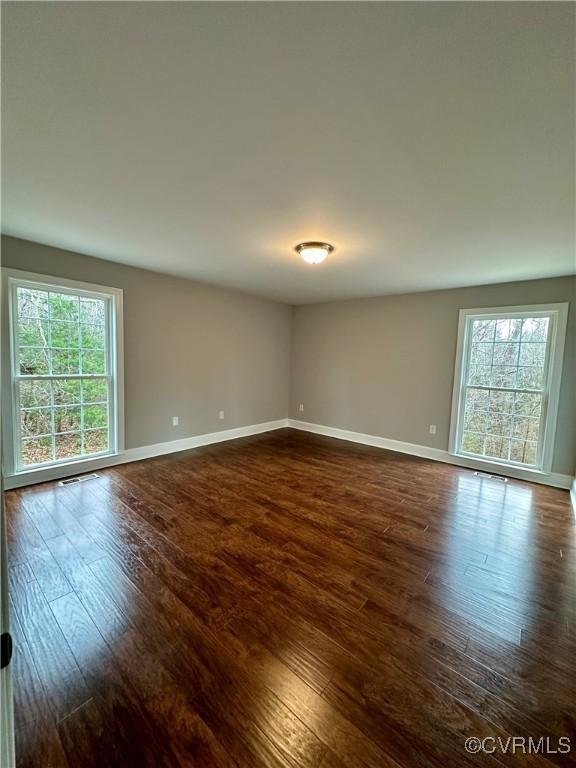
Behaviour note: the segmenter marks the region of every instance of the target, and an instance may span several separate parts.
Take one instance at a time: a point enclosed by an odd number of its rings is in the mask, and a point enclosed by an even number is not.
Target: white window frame
[[[459,317],[457,349],[456,353],[449,450],[452,455],[465,460],[480,468],[484,465],[494,465],[522,470],[528,473],[551,474],[562,374],[562,370],[568,311],[568,303],[530,305],[464,309],[460,310]],[[550,316],[549,342],[545,364],[546,386],[543,395],[542,437],[539,442],[539,454],[536,466],[529,466],[516,462],[465,453],[460,449],[462,438],[466,383],[469,360],[470,348],[469,340],[473,321],[480,319],[510,319],[528,317]]]
[[[3,365],[8,367],[9,387],[5,376],[3,390],[3,410],[7,417],[3,419],[4,471],[6,477],[15,477],[37,482],[93,469],[97,466],[109,464],[110,457],[118,455],[124,451],[124,382],[123,359],[123,293],[121,289],[56,277],[3,268],[3,306],[8,314],[9,340],[4,337],[4,345],[9,347],[7,356],[3,357]],[[111,384],[109,394],[109,447],[107,451],[35,465],[18,465],[21,435],[18,427],[19,415],[17,340],[17,326],[15,314],[18,287],[38,288],[106,300],[106,327],[108,354],[107,365]],[[46,375],[49,380],[63,377]]]

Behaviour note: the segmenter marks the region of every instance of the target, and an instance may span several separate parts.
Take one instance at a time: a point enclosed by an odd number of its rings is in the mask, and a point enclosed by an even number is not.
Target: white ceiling
[[[115,261],[238,288],[293,303],[560,275],[576,271],[574,251],[574,3],[12,3],[3,3],[3,232]],[[327,239],[337,247],[324,264],[311,268],[291,248],[305,239]]]

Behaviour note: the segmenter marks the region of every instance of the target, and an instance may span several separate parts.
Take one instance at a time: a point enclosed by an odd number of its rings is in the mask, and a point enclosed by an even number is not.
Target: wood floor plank
[[[44,689],[53,709],[56,718],[60,720],[90,698],[90,694],[83,677],[57,624],[42,590],[36,581],[27,583],[12,596],[16,615],[24,633]]]
[[[179,762],[170,744],[160,736],[159,724],[146,709],[141,708],[138,693],[116,663],[112,651],[75,593],[71,593],[51,602],[51,608],[79,666],[90,687],[93,699],[59,723],[58,728],[63,746],[71,763],[78,753],[78,741],[94,766],[134,764],[140,766],[157,766],[158,753],[162,753],[163,766],[178,766]],[[146,740],[141,738],[142,733],[148,734]]]
[[[15,726],[17,730],[21,728],[24,736],[25,727],[33,723],[48,723],[54,720],[48,697],[42,685],[31,650],[15,610],[12,605],[11,618],[11,633],[13,641],[13,675],[18,684],[14,686],[14,712]]]
[[[39,721],[32,723],[27,723],[17,728],[15,732],[15,748],[18,768],[74,768],[75,762],[69,763],[61,743],[56,724]]]

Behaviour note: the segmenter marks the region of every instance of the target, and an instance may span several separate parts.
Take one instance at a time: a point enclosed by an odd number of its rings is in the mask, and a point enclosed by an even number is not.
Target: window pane
[[[511,453],[510,457],[512,461],[530,465],[536,464],[537,452],[537,443],[535,442],[522,441],[513,439],[511,442]]]
[[[465,412],[464,425],[464,430],[473,432],[482,433],[486,431],[488,413],[482,411],[472,410],[466,413]]]
[[[83,403],[100,402],[106,402],[108,398],[108,390],[107,381],[103,379],[98,379],[94,380],[85,380],[82,382],[83,396]]]
[[[494,346],[492,343],[477,342],[473,342],[471,346],[471,350],[470,363],[473,365],[485,365],[490,366],[492,363],[492,354]]]
[[[37,348],[20,348],[19,355],[20,375],[31,375],[36,376],[41,375],[45,375],[49,373],[49,367],[48,350]]]
[[[26,439],[22,440],[22,464],[25,466],[41,463],[48,462],[53,459],[52,452],[52,441],[51,437],[44,437],[35,439]]]
[[[510,440],[504,437],[492,436],[486,436],[484,454],[488,457],[506,460],[509,458]]]
[[[514,418],[512,435],[514,438],[532,441],[537,441],[539,436],[540,418],[526,417],[519,416]]]
[[[541,444],[544,438],[544,429],[541,423],[545,399],[548,391],[548,366],[553,318],[552,311],[547,317],[538,316],[536,307],[533,316],[529,313],[522,317],[507,317],[503,312],[500,318],[491,314],[497,310],[488,311],[485,317],[467,318],[466,333],[460,337],[464,383],[464,387],[458,413],[458,441],[455,450],[496,460],[536,466],[543,453]]]
[[[108,450],[108,435],[107,430],[95,430],[93,431],[84,432],[84,453],[89,454]]]
[[[487,433],[500,436],[509,436],[512,424],[512,420],[511,416],[499,413],[490,413],[488,417],[487,428]]]
[[[533,342],[531,343],[525,343],[521,344],[519,363],[522,366],[537,366],[544,367],[546,351],[546,343],[539,343]]]
[[[491,382],[491,374],[492,370],[490,366],[483,366],[477,365],[475,366],[470,366],[468,383],[472,385],[485,386],[489,386]]]
[[[476,390],[470,387],[466,393],[463,419],[462,452],[483,455],[490,458],[521,462],[524,460],[508,456],[508,451],[514,449],[514,456],[527,455],[530,463],[534,463],[536,454],[532,444],[537,445],[540,428],[539,416],[542,396],[523,393],[506,392],[491,390]]]
[[[490,412],[508,413],[512,412],[514,405],[514,398],[515,396],[513,392],[503,392],[490,390]]]
[[[79,345],[79,338],[78,325],[74,323],[69,322],[53,321],[51,324],[51,346],[55,348],[77,348]]]
[[[81,343],[83,348],[87,348],[103,350],[105,345],[105,327],[102,325],[97,325],[81,324]]]
[[[103,324],[105,320],[105,304],[104,300],[88,298],[80,298],[80,321],[83,323],[88,323]]]
[[[79,430],[81,426],[81,410],[80,406],[62,406],[54,409],[54,416],[55,432],[67,432]]]
[[[495,336],[496,322],[495,320],[474,320],[472,327],[472,341],[493,341]]]
[[[470,432],[464,432],[463,439],[463,443],[462,447],[465,452],[481,454],[483,453],[484,439],[483,435]]]
[[[70,434],[56,435],[55,438],[56,459],[59,460],[67,458],[73,458],[81,455],[81,437],[80,433],[68,433]]]
[[[488,410],[490,393],[485,390],[474,389],[473,387],[467,389],[466,394],[466,412],[471,409]]]
[[[54,405],[80,404],[81,388],[81,383],[79,380],[69,379],[60,379],[53,382],[54,401]]]
[[[537,342],[545,342],[547,339],[549,322],[549,318],[545,317],[546,318],[528,318],[523,321],[522,330],[522,341]]]
[[[47,320],[35,319],[20,319],[18,326],[18,339],[20,346],[45,347],[49,345],[49,326]]]
[[[93,428],[106,427],[108,422],[108,409],[107,405],[89,405],[84,407],[84,428],[87,429]]]
[[[17,431],[21,450],[17,460],[18,467],[49,463],[107,451],[110,447],[109,393],[113,391],[108,373],[108,313],[113,311],[114,304],[108,305],[108,299],[87,297],[67,291],[17,286],[14,296],[16,300],[13,313],[16,324],[14,339],[18,370],[13,373],[25,377],[51,376],[51,380],[15,380],[18,391]]]
[[[67,294],[62,294],[50,292],[49,296],[50,310],[50,317],[52,321],[63,320],[69,321],[77,323],[79,318],[79,301],[78,297]]]
[[[516,366],[518,362],[519,344],[511,342],[501,342],[494,345],[493,365],[499,365]]]
[[[20,406],[23,408],[30,408],[42,406],[51,406],[51,381],[21,381],[19,384],[19,394]]]
[[[518,369],[517,382],[517,387],[520,389],[532,389],[539,390],[543,388],[544,380],[544,371],[542,367],[538,366],[531,366],[529,367],[522,367]]]
[[[516,393],[515,396],[514,413],[529,416],[540,416],[541,410],[542,394]]]
[[[516,374],[516,367],[500,366],[493,366],[491,374],[491,379],[490,384],[495,387],[511,388],[515,386]]]
[[[86,350],[82,350],[82,374],[105,374],[106,372],[104,351]]]
[[[52,372],[54,375],[65,374],[80,374],[80,369],[79,363],[80,354],[78,350],[63,350],[55,349],[51,351],[52,357]]]
[[[21,409],[21,431],[22,437],[31,437],[41,435],[51,434],[52,430],[51,417],[51,408],[39,408],[34,410]]]
[[[496,321],[495,337],[496,341],[516,341],[520,339],[522,321],[518,319],[502,319]]]
[[[48,293],[44,291],[35,290],[19,287],[17,288],[18,310],[19,317],[27,317],[48,319]]]

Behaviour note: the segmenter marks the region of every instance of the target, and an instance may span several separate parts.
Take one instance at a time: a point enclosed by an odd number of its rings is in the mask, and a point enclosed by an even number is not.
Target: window
[[[451,439],[451,452],[458,455],[548,472],[550,468],[557,411],[567,312],[567,304],[461,311],[453,404]]]
[[[34,280],[11,276],[9,280],[11,325],[13,463],[15,473],[115,453],[119,451],[118,340],[121,300],[121,291],[90,286],[36,276]]]

